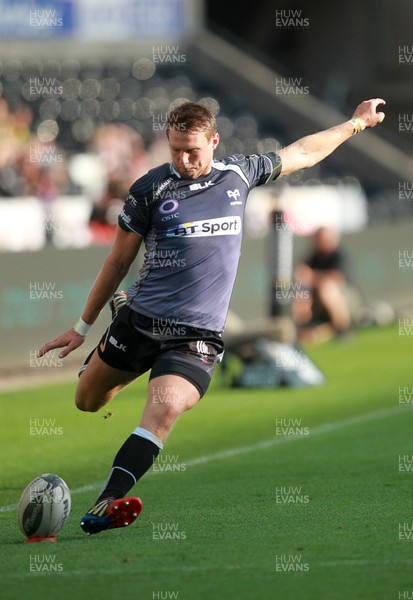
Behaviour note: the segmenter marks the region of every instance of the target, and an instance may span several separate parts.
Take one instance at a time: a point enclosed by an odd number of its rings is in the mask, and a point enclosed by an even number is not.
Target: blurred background
[[[351,328],[409,317],[411,305],[413,190],[413,41],[411,30],[413,7],[410,0],[333,3],[322,0],[234,2],[219,3],[212,0],[87,0],[0,0],[0,301],[1,371],[5,376],[19,369],[61,371],[61,361],[51,357],[46,365],[35,358],[37,348],[72,325],[80,315],[88,292],[112,242],[117,218],[129,186],[147,170],[169,160],[164,128],[169,108],[185,99],[202,103],[216,114],[221,139],[216,158],[235,153],[254,154],[281,148],[303,136],[348,120],[361,100],[377,97],[386,99],[384,124],[353,138],[318,166],[251,192],[246,214],[244,245],[229,324],[234,332],[270,315],[293,316],[303,332],[327,320],[334,335],[329,310],[313,311],[310,320],[291,304],[307,298],[313,287],[299,270],[312,252],[314,233],[322,226],[341,235],[340,252],[345,258],[345,284],[351,292]],[[86,351],[95,344],[110,316],[105,310],[88,337]],[[137,278],[138,263],[132,270],[125,285]],[[80,353],[71,360],[81,362]]]

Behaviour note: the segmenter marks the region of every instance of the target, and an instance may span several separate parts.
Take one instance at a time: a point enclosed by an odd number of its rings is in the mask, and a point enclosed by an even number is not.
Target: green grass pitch
[[[100,599],[256,600],[263,599],[298,600],[392,600],[413,597],[413,472],[409,470],[413,456],[412,368],[413,338],[400,336],[394,327],[360,332],[350,343],[330,343],[308,352],[328,377],[327,384],[318,388],[270,390],[241,390],[219,387],[219,373],[203,401],[179,421],[169,438],[156,471],[148,473],[135,489],[145,503],[143,513],[131,527],[88,537],[80,530],[79,519],[94,501],[119,446],[138,423],[145,397],[145,379],[132,385],[107,406],[113,416],[103,419],[104,413],[88,414],[75,410],[72,400],[75,382],[10,392],[0,395],[2,415],[0,426],[2,443],[0,516],[1,530],[0,549],[1,597],[8,600],[58,598],[79,600]],[[26,483],[43,472],[58,473],[72,489],[72,512],[56,544],[24,544],[17,523],[15,505]],[[48,435],[30,435],[30,424],[47,420]],[[290,426],[289,437],[282,434]]]

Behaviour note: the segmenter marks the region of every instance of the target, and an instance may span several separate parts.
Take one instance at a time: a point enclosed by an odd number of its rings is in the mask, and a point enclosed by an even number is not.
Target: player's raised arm
[[[110,253],[106,259],[98,276],[92,287],[86,302],[85,308],[79,321],[70,329],[53,340],[45,344],[38,352],[39,358],[54,348],[64,348],[58,357],[63,358],[83,343],[87,332],[96,319],[103,308],[117,288],[129,269],[138,252],[143,238],[138,234],[125,231],[118,226],[115,241]]]
[[[282,166],[281,177],[302,169],[312,167],[330,154],[339,146],[355,134],[367,128],[373,127],[384,120],[385,116],[383,112],[375,112],[378,106],[385,103],[384,99],[377,98],[365,101],[358,105],[351,120],[326,130],[302,138],[290,145],[277,152],[282,161]]]

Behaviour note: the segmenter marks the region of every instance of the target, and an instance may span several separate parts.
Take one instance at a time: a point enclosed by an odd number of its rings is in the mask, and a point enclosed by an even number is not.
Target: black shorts
[[[167,374],[179,375],[192,383],[198,390],[202,398],[208,388],[215,366],[223,358],[224,346],[220,333],[179,324],[169,318],[157,319],[140,314],[125,306],[119,310],[118,314],[106,331],[98,346],[98,353],[101,359],[110,366],[117,369],[142,374],[151,369],[150,379]]]

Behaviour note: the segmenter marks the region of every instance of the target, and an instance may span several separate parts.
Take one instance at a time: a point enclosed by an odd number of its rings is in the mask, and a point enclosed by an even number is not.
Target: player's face
[[[185,179],[195,179],[207,174],[211,171],[211,167],[213,158],[213,152],[219,142],[219,134],[217,133],[208,139],[205,132],[187,132],[170,130],[168,138],[173,167]]]

